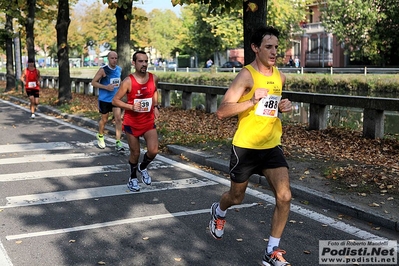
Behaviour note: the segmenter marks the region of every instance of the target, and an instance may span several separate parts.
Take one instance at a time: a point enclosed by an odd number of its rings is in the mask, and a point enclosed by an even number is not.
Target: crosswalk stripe
[[[28,206],[47,204],[80,200],[113,196],[117,196],[129,194],[135,194],[168,190],[194,188],[219,184],[209,180],[200,180],[196,178],[187,178],[189,179],[184,179],[169,181],[153,182],[151,186],[142,186],[140,191],[136,192],[130,192],[126,186],[127,185],[121,185],[98,187],[82,189],[63,191],[47,193],[35,194],[18,196],[6,197],[7,202],[5,206],[0,206],[0,209]]]
[[[122,172],[127,170],[126,164],[121,164],[117,165],[111,165],[101,166],[85,167],[63,168],[47,170],[20,173],[4,174],[0,175],[0,182],[5,182],[26,180],[30,180],[44,178],[67,177],[82,175],[87,175],[103,173],[110,172]]]
[[[86,159],[100,157],[108,156],[112,156],[114,154],[110,153],[75,153],[71,154],[44,154],[26,155],[22,157],[5,158],[1,159],[0,160],[0,165],[11,164],[31,163],[36,162],[48,162],[65,161],[79,159]]]
[[[207,208],[208,209],[203,209],[191,211],[186,211],[156,215],[141,217],[125,219],[108,222],[94,224],[81,226],[65,228],[38,232],[13,235],[6,236],[6,240],[14,240],[19,239],[36,237],[43,236],[73,232],[101,228],[120,225],[126,224],[139,223],[147,221],[153,221],[163,219],[174,218],[178,217],[194,215],[198,214],[209,213],[211,209]],[[258,203],[247,204],[237,205],[229,208],[232,209],[236,209],[247,208],[252,207],[258,205]]]
[[[0,153],[9,153],[24,152],[28,151],[49,150],[61,150],[72,149],[73,147],[72,145],[66,142],[51,142],[47,143],[34,143],[18,144],[0,145]]]

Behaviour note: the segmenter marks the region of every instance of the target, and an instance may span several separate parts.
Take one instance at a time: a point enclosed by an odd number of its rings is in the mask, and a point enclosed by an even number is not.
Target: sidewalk
[[[326,210],[334,210],[346,215],[371,223],[373,228],[382,227],[399,232],[399,199],[396,198],[390,199],[391,196],[382,194],[372,194],[364,196],[353,193],[340,192],[332,187],[330,183],[323,176],[320,170],[316,169],[311,161],[296,161],[287,159],[290,167],[290,172],[291,187],[293,198],[300,198],[305,204],[310,203],[321,207]],[[222,172],[228,173],[229,169],[229,162],[226,155],[222,156],[214,152],[206,152],[176,145],[167,145],[168,150],[175,155],[183,155],[191,161],[201,165],[209,167]],[[98,125],[97,121],[73,115],[61,113],[59,110],[49,106],[39,105],[39,113],[47,113],[59,116],[79,125],[97,129]],[[265,178],[257,175],[252,175],[250,183],[268,186]],[[10,97],[11,101],[27,104],[27,101],[14,97]],[[106,130],[115,135],[115,131],[113,127],[106,126]]]

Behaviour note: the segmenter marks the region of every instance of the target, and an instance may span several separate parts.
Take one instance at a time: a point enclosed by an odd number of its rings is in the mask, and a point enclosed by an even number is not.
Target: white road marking
[[[291,211],[327,225],[339,230],[358,237],[362,239],[383,239],[383,238],[342,222],[299,206],[291,203]],[[173,161],[158,154],[157,159],[163,162],[172,164],[172,165],[207,178],[211,180],[226,186],[230,186],[230,182],[227,179],[221,178],[211,174],[184,164]],[[153,216],[138,218],[124,220],[106,223],[96,224],[87,226],[72,228],[74,231],[86,230],[86,228],[92,226],[108,224],[107,226],[117,225],[120,221],[126,221],[123,223],[130,223],[130,221],[141,222],[141,219],[147,219],[151,220],[156,219],[163,219],[160,217],[171,215],[169,216],[176,217],[171,214],[166,214],[168,215]],[[40,114],[40,116],[58,123],[91,135],[95,136],[95,133],[91,131],[57,119],[53,117],[44,114]],[[246,193],[252,195],[269,203],[274,204],[275,202],[274,197],[268,195],[264,193],[261,193],[253,189],[248,188]],[[29,235],[36,236],[40,236],[44,232],[38,232],[38,233],[10,236],[8,240],[21,238],[21,236],[30,237]],[[50,231],[44,231],[47,232],[65,233],[70,229],[62,229]],[[180,213],[175,213],[175,214],[189,215],[196,214],[195,212],[184,212]],[[208,210],[199,210],[196,212],[203,213],[210,212]],[[19,105],[16,105],[8,102],[6,103],[16,107],[21,108]],[[115,142],[115,140],[106,138],[107,141],[111,142]],[[243,206],[242,204],[235,207]],[[92,227],[96,229],[100,227]],[[26,108],[22,108],[22,109],[26,110]],[[88,230],[93,228],[87,228]],[[5,102],[1,100],[0,101]]]
[[[34,163],[32,162],[48,162],[65,161],[79,159],[86,159],[98,157],[108,156],[112,156],[114,154],[112,153],[75,153],[73,154],[42,154],[26,155],[22,157],[15,157],[0,159],[0,165],[9,164]]]
[[[35,150],[33,151],[46,150],[61,150],[72,149],[73,147],[72,145],[66,142],[52,142],[50,143],[34,143],[18,144],[0,145],[0,153],[13,153],[30,151]]]
[[[67,177],[75,176],[80,175],[88,175],[101,173],[114,172],[122,172],[127,170],[127,166],[124,164],[120,164],[118,165],[112,165],[100,166],[86,167],[64,168],[48,170],[28,172],[19,173],[5,174],[0,175],[0,182],[5,182],[26,180],[30,180],[44,178]]]
[[[2,243],[0,241],[0,265],[3,266],[11,266],[13,265]]]
[[[382,237],[376,235],[360,229],[340,221],[315,212],[294,204],[291,204],[291,211],[308,218],[327,225],[344,232],[360,238],[365,240],[376,239],[382,239]],[[222,184],[226,186],[230,186],[230,181],[226,179],[219,177],[201,170],[169,159],[161,156],[157,157],[158,160],[174,165],[174,167],[178,167],[206,178],[218,183]],[[256,190],[248,187],[246,193],[274,205],[275,201],[274,197]]]
[[[73,190],[38,194],[26,195],[10,197],[6,197],[7,202],[5,206],[0,206],[0,209],[37,205],[57,203],[58,202],[64,202],[97,198],[122,195],[143,193],[177,189],[193,188],[214,185],[218,184],[216,182],[208,180],[200,180],[196,178],[191,178],[187,179],[182,179],[170,181],[157,182],[153,182],[151,186],[142,186],[140,191],[136,192],[130,192],[126,186],[127,185],[120,185],[99,187]]]
[[[139,223],[147,221],[153,221],[162,219],[166,219],[199,214],[207,213],[211,212],[209,208],[205,209],[190,211],[186,211],[156,215],[141,217],[125,219],[102,223],[98,223],[90,225],[81,226],[59,229],[32,233],[28,233],[16,235],[12,235],[6,236],[6,240],[12,240],[42,236],[74,232],[79,231],[95,229],[126,224]],[[231,207],[231,209],[236,209],[252,207],[258,205],[258,203],[254,203],[250,204],[244,204]]]

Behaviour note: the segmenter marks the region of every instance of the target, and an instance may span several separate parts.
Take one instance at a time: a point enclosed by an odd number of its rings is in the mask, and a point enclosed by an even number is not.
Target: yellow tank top
[[[233,139],[233,145],[243,148],[256,149],[266,149],[273,148],[281,144],[282,126],[280,119],[277,117],[262,116],[255,113],[256,109],[260,102],[258,102],[254,107],[250,108],[243,112],[238,114],[238,127]],[[242,102],[250,100],[253,96],[254,93],[257,88],[264,88],[269,89],[269,95],[282,97],[282,83],[279,71],[274,66],[272,76],[264,76],[254,69],[250,64],[244,67],[250,71],[254,84],[250,92],[240,98],[238,102]]]

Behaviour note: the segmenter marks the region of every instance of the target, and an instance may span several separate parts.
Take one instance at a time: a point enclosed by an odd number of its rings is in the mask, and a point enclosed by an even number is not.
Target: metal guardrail
[[[292,67],[278,67],[283,73],[312,74],[310,73],[319,74],[331,74],[329,75],[338,74],[360,74],[364,75],[375,74],[399,74],[399,68],[387,68],[365,67],[356,67],[341,68],[327,67],[323,68],[309,67],[302,67],[298,68]],[[149,67],[148,70],[151,71],[176,72],[201,72],[208,73],[213,71],[217,73],[220,72],[229,72],[238,73],[242,68],[223,68],[214,66],[210,68],[188,68],[190,67],[182,68],[177,68],[155,67]]]
[[[283,67],[278,69],[285,73],[294,73],[303,74],[307,73],[326,74],[331,74],[329,75],[338,74],[360,74],[364,75],[373,74],[398,74],[399,72],[399,68],[370,68],[366,67],[362,68],[335,68],[331,67],[327,68],[317,68],[303,67],[299,68],[291,67]]]
[[[365,67],[353,67],[341,68],[327,67],[323,68],[317,67],[278,67],[284,73],[309,74],[331,74],[329,75],[338,74],[360,74],[364,75],[375,74],[399,74],[399,68],[387,68]],[[164,72],[175,72],[198,73],[207,73],[214,72],[218,73],[223,72],[228,72],[237,73],[243,68],[224,68],[213,66],[210,68],[194,68],[186,67],[178,68],[180,67],[173,68],[161,67],[149,66],[147,71]],[[0,73],[0,80],[2,77],[6,73]]]
[[[177,68],[179,67],[173,68],[162,67],[149,66],[147,71],[152,71],[171,72],[176,72],[199,73],[222,72],[230,72],[237,73],[242,69],[240,68],[228,68],[214,67],[216,66],[209,68],[189,68],[191,67]]]

